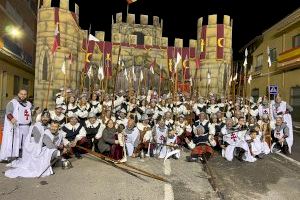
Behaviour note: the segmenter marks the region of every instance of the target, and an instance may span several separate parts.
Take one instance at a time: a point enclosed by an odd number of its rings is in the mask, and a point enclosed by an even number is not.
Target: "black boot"
[[[244,160],[242,158],[245,152],[245,150],[241,148],[239,148],[239,153],[238,151],[237,159],[242,162]]]
[[[288,154],[289,152],[289,148],[287,144],[284,144],[282,148],[281,146],[282,152],[284,154]]]

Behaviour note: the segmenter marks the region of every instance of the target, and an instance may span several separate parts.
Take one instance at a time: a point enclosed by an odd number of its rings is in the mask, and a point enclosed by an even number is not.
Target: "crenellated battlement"
[[[111,35],[111,41],[105,41],[105,31],[96,31],[95,36],[100,42],[88,42],[88,30],[84,30],[79,27],[79,6],[75,3],[75,12],[69,11],[69,0],[61,0],[58,7],[51,7],[51,0],[43,0],[43,4],[39,6],[37,29],[36,62],[35,77],[35,101],[38,105],[43,106],[49,81],[50,73],[52,77],[55,77],[50,87],[50,96],[53,96],[65,83],[67,87],[78,88],[89,80],[82,80],[82,71],[91,66],[96,69],[100,63],[104,62],[109,57],[114,70],[117,67],[119,46],[122,45],[121,57],[125,64],[128,68],[134,65],[144,66],[149,70],[149,65],[155,61],[156,63],[154,70],[158,73],[158,65],[161,67],[163,76],[165,81],[170,80],[170,74],[169,70],[176,61],[177,52],[182,55],[182,62],[178,64],[179,83],[185,85],[189,78],[183,78],[183,65],[188,63],[184,59],[189,59],[188,65],[190,75],[195,74],[196,68],[196,61],[200,56],[201,62],[201,67],[194,83],[201,95],[205,95],[206,85],[206,73],[211,72],[211,91],[218,92],[224,85],[221,80],[226,76],[225,71],[229,68],[220,67],[223,62],[230,66],[232,51],[232,20],[228,15],[223,16],[223,24],[218,24],[217,15],[210,15],[205,19],[202,17],[198,19],[197,32],[197,39],[188,39],[188,47],[184,47],[184,40],[181,38],[175,38],[173,43],[168,37],[163,37],[163,20],[156,16],[152,17],[153,23],[149,25],[149,20],[150,16],[142,14],[138,16],[129,13],[124,20],[121,13],[112,14]],[[57,22],[59,26],[60,45],[54,56],[51,52],[54,40],[54,32]],[[66,83],[61,67],[66,58],[72,55],[72,64],[66,66],[66,74],[67,78]],[[123,77],[119,79],[125,81],[122,85],[127,88],[128,84]],[[154,82],[158,82],[158,77],[145,77],[145,79],[150,78],[155,78]],[[167,92],[169,83],[165,82],[165,88]],[[112,78],[107,85],[114,85],[110,83]]]

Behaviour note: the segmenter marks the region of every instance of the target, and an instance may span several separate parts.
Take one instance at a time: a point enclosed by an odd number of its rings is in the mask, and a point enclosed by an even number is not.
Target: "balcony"
[[[278,62],[280,63],[288,61],[295,58],[300,57],[300,47],[295,47],[297,48],[293,48],[284,52],[280,53],[278,58],[277,59]]]
[[[278,67],[283,68],[287,68],[296,67],[300,62],[300,47],[295,47],[297,48],[293,48],[284,52],[280,53],[277,59],[278,65]]]
[[[4,47],[6,49],[16,56],[17,57],[22,61],[28,65],[31,66],[33,65],[33,59],[31,55],[26,52],[15,43],[6,37],[3,37]]]

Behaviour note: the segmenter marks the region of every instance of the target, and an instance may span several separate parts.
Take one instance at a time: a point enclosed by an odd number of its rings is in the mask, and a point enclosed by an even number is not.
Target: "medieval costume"
[[[3,136],[2,141],[0,153],[0,161],[5,160],[12,159],[12,157],[19,157],[19,152],[22,148],[22,144],[24,144],[25,140],[29,132],[29,129],[32,121],[31,114],[32,104],[26,100],[22,100],[18,97],[16,97],[7,104],[6,108],[6,112],[4,122]]]
[[[55,123],[51,124],[51,128],[44,131],[42,126],[39,121],[31,130],[33,131],[26,139],[24,146],[24,154],[27,155],[19,160],[17,160],[10,165],[11,169],[10,169],[5,172],[5,176],[10,178],[23,177],[39,177],[41,174],[43,178],[44,177],[53,174],[52,166],[51,168],[50,164],[51,160],[60,156],[60,151],[58,150],[63,148],[63,136],[59,129],[59,124]],[[33,132],[36,127],[40,132],[41,136]]]

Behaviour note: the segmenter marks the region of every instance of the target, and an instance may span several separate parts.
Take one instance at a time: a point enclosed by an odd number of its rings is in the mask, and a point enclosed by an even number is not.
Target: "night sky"
[[[256,36],[261,34],[265,30],[295,10],[300,7],[300,0],[212,0],[140,0],[130,5],[129,12],[137,15],[144,14],[149,15],[149,24],[152,24],[152,16],[157,16],[163,19],[163,36],[169,37],[169,45],[173,45],[174,37],[184,38],[184,46],[188,46],[188,39],[197,39],[197,19],[200,17],[205,17],[210,14],[216,14],[220,15],[219,23],[223,19],[222,15],[227,14],[233,18],[233,47],[235,60],[240,56],[238,52],[243,46]],[[70,0],[70,9],[74,10],[73,2],[77,2],[80,7],[80,26],[84,29],[88,29],[91,23],[92,33],[97,30],[106,32],[105,40],[110,41],[111,21],[111,15],[119,12],[123,12],[123,19],[125,19],[127,0]],[[136,23],[139,23],[139,17],[136,17]],[[160,5],[162,1],[165,5]]]

